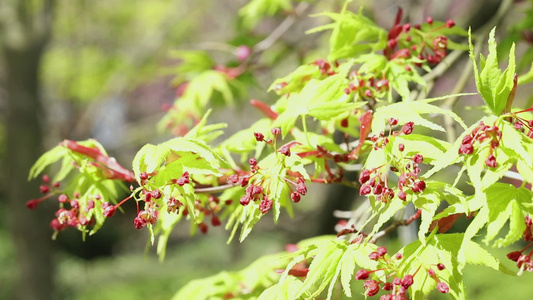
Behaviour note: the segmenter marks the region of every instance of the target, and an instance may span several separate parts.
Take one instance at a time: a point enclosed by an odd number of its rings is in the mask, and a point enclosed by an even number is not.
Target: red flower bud
[[[260,203],[259,208],[261,212],[261,213],[265,214],[266,213],[272,208],[273,202],[273,201],[267,198],[264,198]]]
[[[47,174],[43,174],[45,175],[42,175],[42,179],[43,183],[48,184],[50,181],[50,179],[48,175]]]
[[[407,274],[409,275],[405,275],[404,277],[401,281],[401,285],[406,289],[410,287],[413,283],[414,282],[413,277],[414,276]]]
[[[414,122],[409,122],[405,124],[404,124],[402,128],[402,132],[407,135],[411,134],[413,132],[414,126]]]
[[[106,217],[110,217],[114,215],[116,211],[116,207],[113,205],[106,207],[103,213],[104,216]]]
[[[421,154],[417,154],[411,159],[416,163],[422,163],[423,161],[423,156]]]
[[[48,193],[50,190],[49,186],[45,185],[40,185],[40,192],[44,194]]]
[[[219,218],[215,215],[213,215],[211,219],[211,225],[215,227],[220,226],[221,224],[221,222]]]
[[[449,287],[446,283],[441,281],[437,283],[437,288],[439,292],[444,293],[449,293]]]
[[[358,280],[365,280],[369,278],[370,272],[364,269],[363,269],[356,271],[355,279]]]
[[[27,208],[32,210],[36,208],[38,206],[39,202],[38,200],[34,199],[27,201],[25,205],[26,205]]]
[[[455,26],[455,22],[451,19],[448,19],[450,20],[447,20],[446,25],[447,28],[453,28],[451,27]]]
[[[256,132],[254,134],[256,141],[260,142],[264,140],[264,135],[262,133]]]
[[[290,196],[292,201],[295,203],[298,203],[301,199],[301,197],[299,193],[297,192],[292,192]]]
[[[386,253],[387,255],[387,249],[384,247],[378,247],[376,251],[377,252],[379,256],[383,257]]]

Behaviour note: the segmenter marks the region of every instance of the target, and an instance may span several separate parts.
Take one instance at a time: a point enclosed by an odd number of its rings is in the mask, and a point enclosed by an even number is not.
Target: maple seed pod
[[[437,288],[439,292],[444,293],[449,293],[449,287],[446,283],[441,281],[437,283]]]
[[[358,280],[365,280],[369,278],[370,272],[364,269],[363,269],[356,271],[355,279]]]

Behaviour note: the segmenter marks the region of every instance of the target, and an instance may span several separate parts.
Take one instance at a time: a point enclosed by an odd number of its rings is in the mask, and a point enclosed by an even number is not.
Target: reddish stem
[[[275,120],[278,116],[279,114],[275,112],[267,105],[259,100],[253,99],[249,101],[251,102],[250,103],[257,108],[268,117],[273,120]]]
[[[65,140],[59,144],[73,151],[93,159],[100,164],[94,164],[98,167],[103,167],[109,170],[110,179],[116,179],[123,180],[128,182],[132,182],[136,179],[131,171],[123,167],[113,158],[103,154],[99,149],[92,148],[81,145],[75,141],[69,140]]]
[[[371,129],[372,121],[373,118],[372,111],[367,111],[365,114],[360,117],[360,123],[361,121],[360,130],[359,145],[347,156],[351,159],[358,159],[360,150],[369,134]]]

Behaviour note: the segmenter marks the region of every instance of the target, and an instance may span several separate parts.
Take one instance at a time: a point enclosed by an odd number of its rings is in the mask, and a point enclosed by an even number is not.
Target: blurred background
[[[49,227],[56,203],[48,203],[31,212],[25,206],[26,201],[39,196],[39,179],[27,183],[28,170],[40,155],[64,139],[82,140],[92,137],[98,139],[121,164],[128,167],[137,150],[148,142],[155,143],[170,138],[170,134],[157,130],[157,123],[164,113],[164,108],[174,102],[178,87],[170,83],[176,75],[177,59],[170,54],[177,49],[206,50],[222,63],[236,59],[236,46],[243,44],[251,46],[270,37],[283,22],[291,25],[265,49],[261,59],[266,66],[253,71],[254,78],[244,97],[234,107],[220,108],[213,113],[211,122],[229,122],[228,134],[251,124],[260,114],[246,104],[253,97],[271,104],[275,96],[265,92],[273,80],[286,74],[302,63],[327,55],[327,34],[306,35],[305,31],[328,21],[324,18],[309,18],[310,14],[326,11],[339,11],[344,1],[295,1],[292,9],[278,11],[274,16],[245,14],[242,9],[250,0],[1,0],[0,5],[0,272],[0,300],[17,299],[169,299],[188,281],[224,270],[237,270],[264,254],[283,251],[285,244],[320,234],[334,233],[333,209],[350,210],[357,206],[357,192],[339,187],[314,187],[298,206],[294,220],[284,215],[277,226],[265,217],[242,245],[235,241],[226,246],[228,235],[222,228],[211,228],[207,236],[189,237],[188,224],[179,225],[171,237],[165,261],[160,264],[153,248],[147,246],[148,232],[132,227],[133,214],[118,214],[107,221],[103,229],[83,242],[80,233],[74,230],[61,231],[56,241],[51,240],[52,231]],[[522,73],[526,72],[533,57],[529,47],[533,30],[531,1],[462,0],[434,1],[412,0],[352,1],[349,8],[355,11],[364,6],[364,13],[386,29],[392,26],[398,7],[404,8],[404,18],[415,24],[430,16],[437,20],[453,19],[458,26],[482,30],[493,20],[499,27],[499,37],[507,36],[502,45],[518,42],[519,56],[523,54]],[[517,279],[488,269],[470,267],[466,271],[466,284],[470,299],[531,299],[532,288],[526,278]],[[467,60],[464,54],[435,85],[430,96],[439,96],[452,92]],[[471,124],[483,113],[466,108],[482,105],[479,97],[462,98],[456,108],[465,107],[457,112]],[[518,91],[517,106],[531,106],[531,86]],[[392,236],[388,239],[398,250],[409,237]],[[462,91],[475,92],[472,82],[468,82]],[[496,255],[503,260],[508,250],[496,250]],[[271,0],[276,4],[290,1]]]

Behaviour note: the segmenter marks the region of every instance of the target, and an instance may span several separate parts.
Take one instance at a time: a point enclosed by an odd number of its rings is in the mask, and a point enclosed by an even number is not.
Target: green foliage
[[[174,69],[177,74],[174,83],[184,87],[180,97],[159,124],[179,136],[157,145],[145,144],[134,157],[131,172],[117,164],[96,141],[75,142],[66,141],[43,155],[30,171],[29,179],[34,178],[52,164],[62,160],[62,165],[54,179],[70,181],[66,190],[53,190],[52,194],[66,193],[77,200],[81,208],[71,207],[68,221],[61,215],[69,207],[61,202],[55,232],[63,230],[65,226],[74,226],[86,233],[87,224],[78,223],[77,218],[94,218],[93,234],[125,201],[132,200],[138,205],[134,226],[150,230],[152,245],[158,237],[157,253],[163,258],[170,235],[180,220],[190,220],[191,234],[208,232],[209,226],[220,226],[223,219],[231,242],[240,229],[238,241],[243,242],[263,217],[270,212],[275,223],[284,211],[293,216],[293,206],[306,196],[308,184],[339,183],[357,187],[369,204],[366,214],[359,214],[341,225],[337,235],[313,238],[292,246],[290,253],[263,257],[242,271],[221,273],[211,277],[190,282],[175,295],[175,299],[332,299],[342,294],[351,298],[356,280],[364,280],[364,294],[369,297],[378,293],[424,299],[435,289],[456,299],[466,299],[463,270],[466,264],[475,264],[510,273],[499,261],[472,239],[486,227],[485,244],[497,247],[507,247],[521,239],[533,240],[531,191],[526,185],[533,183],[533,121],[524,117],[531,109],[515,112],[511,110],[518,82],[527,82],[529,74],[516,82],[514,49],[512,45],[507,70],[499,70],[494,29],[489,36],[489,54],[477,63],[472,42],[469,46],[477,88],[491,113],[469,127],[456,113],[436,105],[436,101],[464,95],[458,94],[417,101],[409,98],[414,85],[425,88],[424,71],[430,71],[446,57],[448,49],[466,48],[447,39],[449,35],[465,36],[467,32],[448,22],[428,21],[419,27],[401,25],[401,10],[389,33],[364,16],[347,11],[348,0],[340,13],[322,13],[334,22],[312,29],[310,33],[331,30],[328,60],[319,59],[298,67],[290,74],[274,81],[270,88],[279,98],[272,106],[256,99],[250,102],[266,116],[217,144],[225,124],[208,124],[209,107],[232,104],[245,95],[247,82],[254,75],[254,52],[222,65],[207,52],[181,51],[174,53],[183,63]],[[290,1],[252,0],[241,10],[242,24],[250,30],[264,16],[292,9]],[[394,254],[375,244],[379,239],[399,227],[412,224],[419,218],[417,239]],[[453,120],[465,130],[456,140],[443,141],[425,128],[444,133],[452,124],[441,125],[435,114]],[[471,219],[463,233],[446,233],[462,214]],[[521,188],[500,181],[514,166],[521,181]],[[119,202],[116,182],[131,182],[130,196]],[[521,251],[515,261],[520,271],[533,269]],[[350,181],[344,171],[359,169],[359,183]],[[446,176],[445,168],[458,168],[457,176]],[[410,205],[416,209],[414,216],[402,216]],[[465,183],[458,183],[464,174],[468,177]],[[97,205],[85,211],[90,201]]]
[[[379,27],[371,20],[363,16],[361,11],[357,14],[347,11],[345,6],[341,13],[323,13],[315,16],[327,16],[335,22],[308,31],[308,33],[314,33],[325,30],[332,30],[330,41],[330,53],[327,60],[334,61],[340,59],[352,58],[362,53],[373,52],[384,49],[386,45],[386,31]]]
[[[509,62],[508,67],[503,73],[499,68],[495,37],[495,27],[489,35],[489,54],[486,59],[481,53],[480,57],[479,72],[474,52],[473,46],[470,39],[470,57],[473,63],[474,69],[474,73],[476,80],[476,85],[480,94],[490,110],[496,115],[500,115],[505,109],[509,98],[513,89],[515,72],[515,47],[513,43],[509,55]]]

